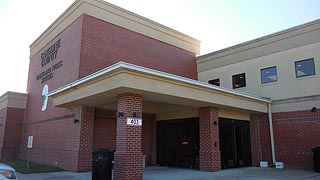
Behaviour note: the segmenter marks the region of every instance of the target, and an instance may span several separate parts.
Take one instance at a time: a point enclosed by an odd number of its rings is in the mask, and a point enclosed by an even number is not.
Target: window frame
[[[244,73],[240,73],[238,74],[232,75],[232,85],[233,89],[236,89],[246,87],[246,74]],[[239,79],[242,79],[240,78],[241,76],[242,74],[244,78],[243,77],[244,83],[243,83],[242,82],[239,87],[234,86],[236,85],[236,81],[235,78],[239,76]],[[243,85],[241,86],[242,83]]]
[[[296,78],[300,78],[305,77],[316,75],[316,70],[315,65],[314,58],[308,58],[310,59],[306,59],[297,61],[294,62],[295,70],[295,74]],[[296,68],[300,66],[299,65],[298,63],[305,62],[307,61],[312,61],[313,68],[313,72],[312,74],[298,75],[298,70],[300,70]]]
[[[220,86],[220,78],[215,78],[217,79],[208,80],[208,84],[217,86]],[[219,85],[215,84],[209,82],[214,82],[212,81],[217,81],[219,83],[217,84]]]
[[[260,79],[261,77],[260,81],[261,79],[261,84],[266,84],[276,82],[278,81],[277,68],[276,66],[270,66],[272,67],[268,67],[260,69]],[[263,77],[264,73],[262,73],[266,70],[271,69],[274,68],[275,69],[275,73],[276,79],[274,80],[269,81],[265,81],[263,80],[264,78]]]

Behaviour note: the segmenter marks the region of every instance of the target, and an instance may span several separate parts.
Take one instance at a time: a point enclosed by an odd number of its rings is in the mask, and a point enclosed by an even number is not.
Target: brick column
[[[221,170],[221,160],[220,156],[219,137],[218,109],[213,107],[204,107],[199,109],[199,113],[200,143],[200,149],[199,154],[200,162],[199,166],[201,171],[217,171]]]
[[[143,174],[142,162],[143,160],[141,148],[142,126],[133,126],[127,125],[127,117],[133,117],[133,112],[139,112],[139,116],[142,117],[142,96],[137,94],[126,93],[118,96],[118,112],[123,112],[123,117],[117,117],[117,130],[116,147],[115,158],[114,175],[114,179],[125,180],[142,180]]]
[[[78,161],[78,165],[77,172],[86,172],[91,170],[92,162],[93,141],[94,127],[94,107],[82,107],[81,110],[81,118],[80,122],[79,122],[81,126],[80,131],[80,141],[79,148]]]

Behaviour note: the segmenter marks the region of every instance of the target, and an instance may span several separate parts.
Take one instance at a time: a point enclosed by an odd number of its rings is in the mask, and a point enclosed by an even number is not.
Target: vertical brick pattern
[[[80,139],[79,151],[78,160],[78,167],[77,172],[84,172],[89,171],[91,170],[92,160],[93,143],[94,121],[94,107],[88,107],[84,106],[83,108],[82,106],[81,124]]]
[[[81,52],[80,73],[80,77],[86,76],[120,61],[123,61],[145,67],[186,77],[193,79],[197,79],[197,69],[195,58],[195,54],[140,34],[104,21],[87,15],[84,15],[83,31]]]
[[[217,171],[221,170],[221,160],[220,155],[219,138],[218,113],[218,109],[213,107],[204,107],[199,109],[199,115],[200,137],[200,149],[199,153],[200,163],[200,170],[203,171]],[[216,125],[214,125],[214,121],[217,121]]]
[[[117,117],[117,136],[116,147],[115,158],[114,179],[129,180],[142,180],[143,175],[142,168],[142,157],[141,146],[142,130],[142,126],[131,126],[127,125],[127,117],[132,117],[133,112],[140,112],[140,116],[141,118],[142,106],[142,96],[136,94],[126,93],[118,96],[118,112],[123,112],[123,117]]]
[[[276,157],[276,161],[285,163],[285,167],[294,168],[313,169],[313,154],[311,149],[320,145],[319,136],[320,138],[320,110],[315,111],[317,112],[303,111],[273,113],[273,123]],[[268,161],[270,165],[272,163],[270,138],[268,118],[267,114],[262,115],[251,115],[251,121],[252,147],[256,151],[252,151],[253,165],[258,165],[259,160],[258,158],[257,143],[260,135],[261,153],[261,160]],[[257,122],[259,122],[259,132],[257,132]]]

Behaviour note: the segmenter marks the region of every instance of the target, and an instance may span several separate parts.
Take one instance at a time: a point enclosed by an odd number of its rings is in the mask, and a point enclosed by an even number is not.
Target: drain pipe
[[[272,156],[273,166],[275,166],[276,162],[275,149],[274,140],[273,125],[272,114],[271,103],[268,103],[268,112],[269,126],[270,134],[271,144],[271,148]]]

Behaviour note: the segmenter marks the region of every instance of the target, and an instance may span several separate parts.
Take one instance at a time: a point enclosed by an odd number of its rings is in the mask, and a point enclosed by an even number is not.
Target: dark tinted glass
[[[241,74],[234,75],[232,76],[233,82],[233,89],[244,87],[246,86],[246,82],[245,73],[243,73]]]
[[[208,83],[213,85],[220,86],[220,79],[216,79],[212,80],[209,80]]]

